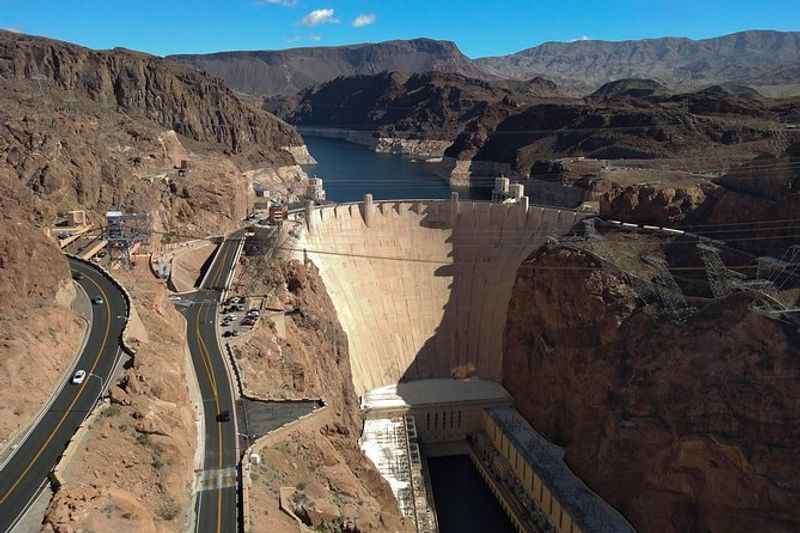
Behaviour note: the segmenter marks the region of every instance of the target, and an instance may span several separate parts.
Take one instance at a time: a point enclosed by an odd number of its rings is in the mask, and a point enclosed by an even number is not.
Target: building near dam
[[[289,247],[299,259],[316,264],[347,336],[354,383],[366,419],[361,446],[390,484],[405,515],[414,518],[418,531],[436,531],[435,499],[426,472],[426,454],[456,453],[468,455],[518,531],[556,531],[568,533],[596,531],[634,531],[624,518],[575,477],[563,460],[563,450],[545,440],[514,410],[514,400],[501,385],[503,365],[503,331],[517,271],[523,261],[550,238],[566,236],[585,215],[574,211],[531,206],[525,196],[513,203],[461,201],[455,192],[450,200],[375,201],[367,194],[363,202],[306,208],[288,214]]]

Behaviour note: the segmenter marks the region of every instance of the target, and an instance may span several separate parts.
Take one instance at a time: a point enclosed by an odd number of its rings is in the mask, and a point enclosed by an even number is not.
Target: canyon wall
[[[499,381],[502,374],[502,334],[515,271],[523,259],[542,244],[547,236],[565,234],[579,218],[575,212],[530,208],[523,204],[504,205],[479,202],[426,201],[420,202],[383,202],[375,205],[355,204],[313,209],[294,247],[299,258],[306,257],[316,264],[347,336],[356,393],[405,379],[474,375]]]
[[[440,158],[453,141],[448,140],[426,139],[416,139],[376,135],[371,131],[366,131],[332,128],[301,126],[297,129],[304,135],[314,136],[342,140],[366,147],[378,153],[388,153],[417,158]]]
[[[503,383],[514,397],[519,410],[535,428],[566,449],[566,460],[576,474],[643,532],[686,533],[715,531],[787,533],[798,530],[800,413],[797,384],[800,373],[796,327],[753,312],[748,296],[739,294],[707,306],[683,325],[644,311],[625,275],[580,250],[559,248],[537,252],[519,269],[508,312],[503,357]],[[648,253],[661,255],[665,252],[648,249]]]

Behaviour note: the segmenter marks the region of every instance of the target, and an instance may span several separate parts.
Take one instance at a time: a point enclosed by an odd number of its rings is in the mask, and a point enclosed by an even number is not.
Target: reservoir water
[[[440,533],[514,533],[514,527],[470,460],[466,455],[427,458],[439,524]]]
[[[450,197],[451,189],[447,180],[434,174],[429,165],[397,155],[376,153],[366,147],[341,140],[310,136],[305,136],[308,149],[319,164],[306,167],[309,176],[316,175],[324,180],[324,187],[329,201],[338,202],[362,201],[364,193],[372,193],[375,200],[400,199],[445,199]],[[478,197],[476,192],[459,190],[460,196],[463,199]]]

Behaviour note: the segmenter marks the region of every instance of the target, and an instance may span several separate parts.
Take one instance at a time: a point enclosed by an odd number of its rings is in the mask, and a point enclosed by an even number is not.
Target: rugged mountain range
[[[478,80],[459,75],[442,73],[415,74],[383,73],[370,76],[341,77],[288,98],[274,97],[266,101],[267,108],[312,133],[343,137],[381,151],[400,151],[415,156],[445,156],[446,160],[489,163],[485,170],[473,174],[497,175],[498,171],[526,177],[537,172],[537,161],[568,157],[584,157],[599,160],[662,160],[682,158],[681,167],[697,163],[698,168],[712,168],[723,159],[751,158],[770,149],[774,131],[795,120],[799,101],[768,99],[749,87],[727,83],[689,92],[674,92],[655,80],[627,79],[607,83],[586,98],[564,95],[558,85],[538,77],[530,81]],[[424,150],[417,145],[423,140],[432,141]]]
[[[490,77],[462,53],[453,42],[423,39],[387,41],[379,43],[329,47],[311,47],[274,51],[240,51],[209,54],[175,55],[168,58],[220,77],[236,90],[257,95],[293,94],[311,86],[329,81],[340,76],[367,75],[387,71],[400,71],[408,73],[435,71],[452,72],[479,78]]]
[[[243,51],[169,56],[174,60],[222,78],[236,90],[255,95],[289,95],[342,76],[368,75],[386,71],[417,73],[432,71],[449,72],[486,80],[499,79],[529,80],[538,76],[553,80],[566,89],[588,94],[607,82],[630,78],[653,79],[673,89],[694,90],[710,85],[731,82],[755,85],[771,95],[794,94],[800,87],[800,32],[748,31],[704,40],[671,37],[614,42],[593,40],[564,43],[550,42],[509,55],[474,59],[467,58],[453,42],[427,39],[401,40],[343,46],[298,48],[276,51]]]
[[[541,78],[525,81],[500,80],[491,82],[467,77],[459,74],[435,72],[411,75],[401,72],[385,72],[379,74],[342,77],[306,90],[293,97],[274,97],[266,100],[266,107],[295,125],[375,131],[383,137],[405,137],[439,139],[452,139],[461,131],[465,123],[475,119],[487,111],[508,113],[522,106],[560,96],[558,88],[553,82]]]
[[[477,59],[475,63],[488,73],[503,78],[524,79],[539,75],[547,76],[563,83],[577,83],[589,88],[622,78],[650,78],[673,87],[690,88],[730,81],[768,86],[777,84],[796,83],[800,80],[797,76],[800,65],[800,32],[746,31],[709,39],[697,40],[673,37],[615,42],[592,40],[563,43],[547,43],[509,55]]]

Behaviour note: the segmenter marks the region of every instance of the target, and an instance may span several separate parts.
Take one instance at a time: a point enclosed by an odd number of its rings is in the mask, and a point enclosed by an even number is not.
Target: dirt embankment
[[[195,417],[187,388],[192,372],[186,355],[185,322],[168,299],[166,289],[143,267],[131,273],[114,272],[131,294],[147,335],[138,335],[138,350],[133,368],[127,369],[121,382],[111,388],[112,404],[97,417],[71,461],[64,469],[65,482],[50,504],[45,520],[46,527],[61,533],[75,530],[150,532],[183,531],[187,529],[186,519],[190,507],[196,437]]]
[[[642,531],[675,532],[787,532],[800,529],[798,514],[800,461],[800,406],[798,336],[794,328],[751,311],[751,301],[743,294],[707,306],[682,325],[644,312],[626,278],[580,251],[559,249],[539,252],[518,273],[505,330],[504,381],[524,416],[539,430],[566,449],[566,460],[575,472]]]
[[[30,195],[16,184],[4,182],[0,173],[0,384],[0,449],[12,438],[26,428],[54,390],[81,344],[84,325],[69,306],[76,294],[66,259],[59,251],[58,245],[33,224],[33,215],[30,209]]]
[[[296,397],[323,398],[328,406],[325,422],[294,429],[279,443],[259,449],[263,462],[253,470],[250,508],[254,532],[293,530],[297,527],[293,519],[279,509],[280,487],[295,487],[298,491],[293,503],[295,512],[310,526],[323,529],[355,531],[405,531],[408,525],[401,519],[389,487],[357,447],[361,424],[350,368],[347,338],[338,321],[335,310],[315,267],[294,261],[277,260],[270,264],[260,258],[244,258],[237,284],[240,291],[252,294],[272,294],[279,307],[293,311],[285,316],[286,336],[280,339],[276,328],[262,324],[248,343],[235,353],[247,377],[249,387],[264,396],[277,399]]]

